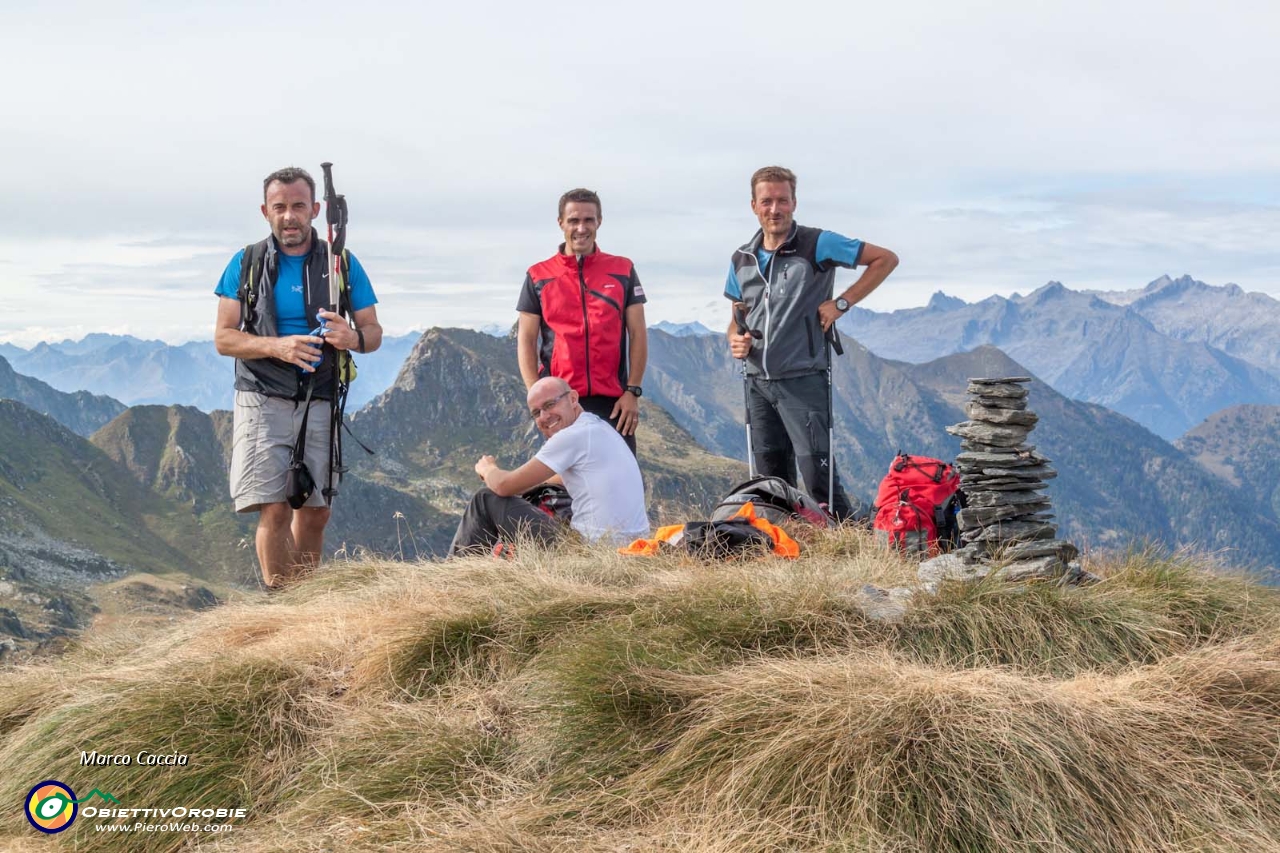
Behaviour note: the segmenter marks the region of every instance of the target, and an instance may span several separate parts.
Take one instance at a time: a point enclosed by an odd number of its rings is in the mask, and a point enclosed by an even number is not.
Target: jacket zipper
[[[751,257],[765,283],[764,295],[765,311],[764,346],[761,361],[761,367],[764,379],[769,379],[769,374],[767,368],[767,359],[769,344],[771,340],[771,307],[770,303],[772,280],[760,266],[758,254],[754,251],[747,252]],[[796,230],[794,224],[786,240],[771,253],[770,262],[770,275],[773,270],[773,262],[777,260],[777,255],[792,238]],[[763,245],[763,233],[760,244]]]
[[[586,303],[587,289],[584,273],[584,259],[582,255],[576,255],[580,285],[580,291],[584,328],[584,341],[585,345],[584,362],[584,367],[586,375],[586,396],[591,396],[590,345],[587,301]]]
[[[761,360],[761,368],[764,379],[770,379],[767,367],[767,358],[769,346],[771,339],[771,306],[770,302],[772,281],[760,265],[758,254],[752,250],[750,254],[761,277],[765,281],[764,296],[765,317],[764,344]],[[770,264],[770,274],[772,271],[772,261],[777,258],[771,255]]]

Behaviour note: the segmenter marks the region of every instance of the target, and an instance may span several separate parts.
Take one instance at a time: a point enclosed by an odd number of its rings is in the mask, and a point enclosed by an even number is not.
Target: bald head
[[[549,376],[538,380],[529,388],[527,395],[527,402],[533,408],[535,398],[553,397],[561,393],[569,391],[570,387],[566,381],[558,377]]]

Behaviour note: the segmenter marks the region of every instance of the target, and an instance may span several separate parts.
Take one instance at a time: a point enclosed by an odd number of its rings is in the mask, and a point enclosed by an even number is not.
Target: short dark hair
[[[780,182],[785,181],[789,183],[793,199],[796,193],[796,176],[792,171],[780,166],[768,166],[759,169],[752,175],[751,184],[751,198],[755,200],[755,186],[761,182]]]
[[[594,203],[597,209],[597,218],[602,220],[602,209],[600,199],[597,193],[591,190],[583,188],[576,188],[566,192],[559,198],[558,213],[558,220],[563,218],[566,205],[570,202]]]
[[[300,180],[305,181],[309,187],[312,201],[316,200],[316,183],[310,174],[305,169],[290,166],[274,171],[264,179],[263,186],[264,203],[266,199],[267,190],[270,184],[277,181],[287,185]]]

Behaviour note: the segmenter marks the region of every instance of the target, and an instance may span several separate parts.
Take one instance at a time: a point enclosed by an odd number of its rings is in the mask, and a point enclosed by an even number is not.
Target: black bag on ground
[[[554,518],[567,524],[572,520],[573,514],[571,497],[566,489],[562,486],[554,484],[542,484],[531,489],[522,494],[522,498]]]
[[[773,549],[773,540],[769,535],[743,519],[733,520],[689,522],[685,524],[681,544],[687,552],[698,557],[720,559],[739,556],[768,555]]]
[[[799,520],[821,528],[827,528],[832,520],[819,503],[807,494],[778,477],[762,476],[744,482],[737,486],[716,506],[711,515],[712,521],[724,521],[732,518],[745,503],[750,502],[754,504],[756,515],[776,524],[787,519]]]

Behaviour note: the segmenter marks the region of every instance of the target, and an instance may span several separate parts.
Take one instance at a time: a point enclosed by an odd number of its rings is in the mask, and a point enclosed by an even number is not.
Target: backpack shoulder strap
[[[263,259],[267,251],[265,241],[246,245],[242,254],[238,294],[238,299],[240,304],[241,326],[243,328],[247,319],[253,316],[259,291],[258,282],[256,278],[263,265]]]

